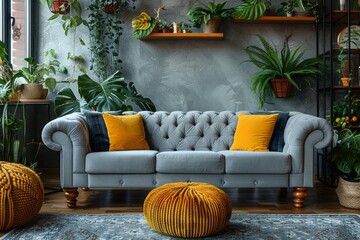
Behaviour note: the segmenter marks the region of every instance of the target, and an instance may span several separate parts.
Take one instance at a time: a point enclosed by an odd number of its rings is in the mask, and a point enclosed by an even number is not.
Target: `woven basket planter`
[[[360,209],[360,182],[350,182],[345,180],[340,177],[339,180],[336,192],[338,196],[340,204],[341,205],[348,208],[356,209]]]
[[[210,184],[205,183],[187,182],[176,182],[165,184],[152,190],[145,199],[143,208],[145,219],[151,228],[160,233],[172,236],[186,238],[203,237],[215,234],[224,229],[230,220],[232,209],[230,198],[224,191]]]
[[[0,231],[8,230],[14,228],[19,227],[28,223],[37,215],[43,203],[44,195],[44,190],[42,182],[39,176],[31,169],[21,164],[0,161]]]

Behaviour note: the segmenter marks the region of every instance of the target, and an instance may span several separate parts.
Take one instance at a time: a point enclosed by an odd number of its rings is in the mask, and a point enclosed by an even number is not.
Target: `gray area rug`
[[[319,215],[307,214],[238,214],[234,213],[229,224],[223,231],[216,235],[202,239],[254,239],[258,240],[265,239],[305,239],[338,240],[347,239],[351,240],[360,239],[360,215],[347,215],[343,214],[337,215],[317,214]],[[1,238],[3,240],[58,240],[62,239],[69,240],[74,240],[117,239],[178,239],[154,232],[147,224],[144,218],[143,214],[76,214],[72,215],[62,214],[39,214],[32,222],[25,227],[13,230]]]

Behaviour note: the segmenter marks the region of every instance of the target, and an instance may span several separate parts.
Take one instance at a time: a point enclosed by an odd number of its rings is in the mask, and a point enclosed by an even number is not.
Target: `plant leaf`
[[[73,92],[69,87],[64,87],[66,88],[61,89],[58,93],[54,100],[54,110],[56,115],[59,116],[63,116],[69,114],[73,112],[79,112],[81,108],[79,100],[76,97]]]

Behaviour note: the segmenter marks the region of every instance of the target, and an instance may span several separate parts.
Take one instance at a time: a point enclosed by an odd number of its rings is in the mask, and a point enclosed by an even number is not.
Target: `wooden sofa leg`
[[[77,199],[76,199],[78,196],[79,195],[78,188],[64,188],[64,194],[67,200],[67,207],[70,208],[75,208],[76,206]]]
[[[308,194],[306,188],[294,188],[294,190],[292,194],[293,198],[293,206],[297,208],[302,208],[303,206],[303,204]]]
[[[87,187],[83,187],[82,189],[81,187],[82,191],[89,191],[91,189]]]

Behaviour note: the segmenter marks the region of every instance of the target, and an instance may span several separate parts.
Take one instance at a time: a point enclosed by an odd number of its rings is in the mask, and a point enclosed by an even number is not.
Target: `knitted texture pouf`
[[[22,226],[32,220],[38,213],[43,203],[44,195],[44,190],[42,182],[39,176],[31,169],[21,164],[0,161],[0,231]]]
[[[215,234],[225,228],[231,216],[232,208],[230,199],[224,191],[210,184],[193,182],[176,182],[163,185],[150,191],[144,202],[143,210],[145,218],[150,227],[156,231],[168,235],[186,238],[199,237],[203,237]]]

